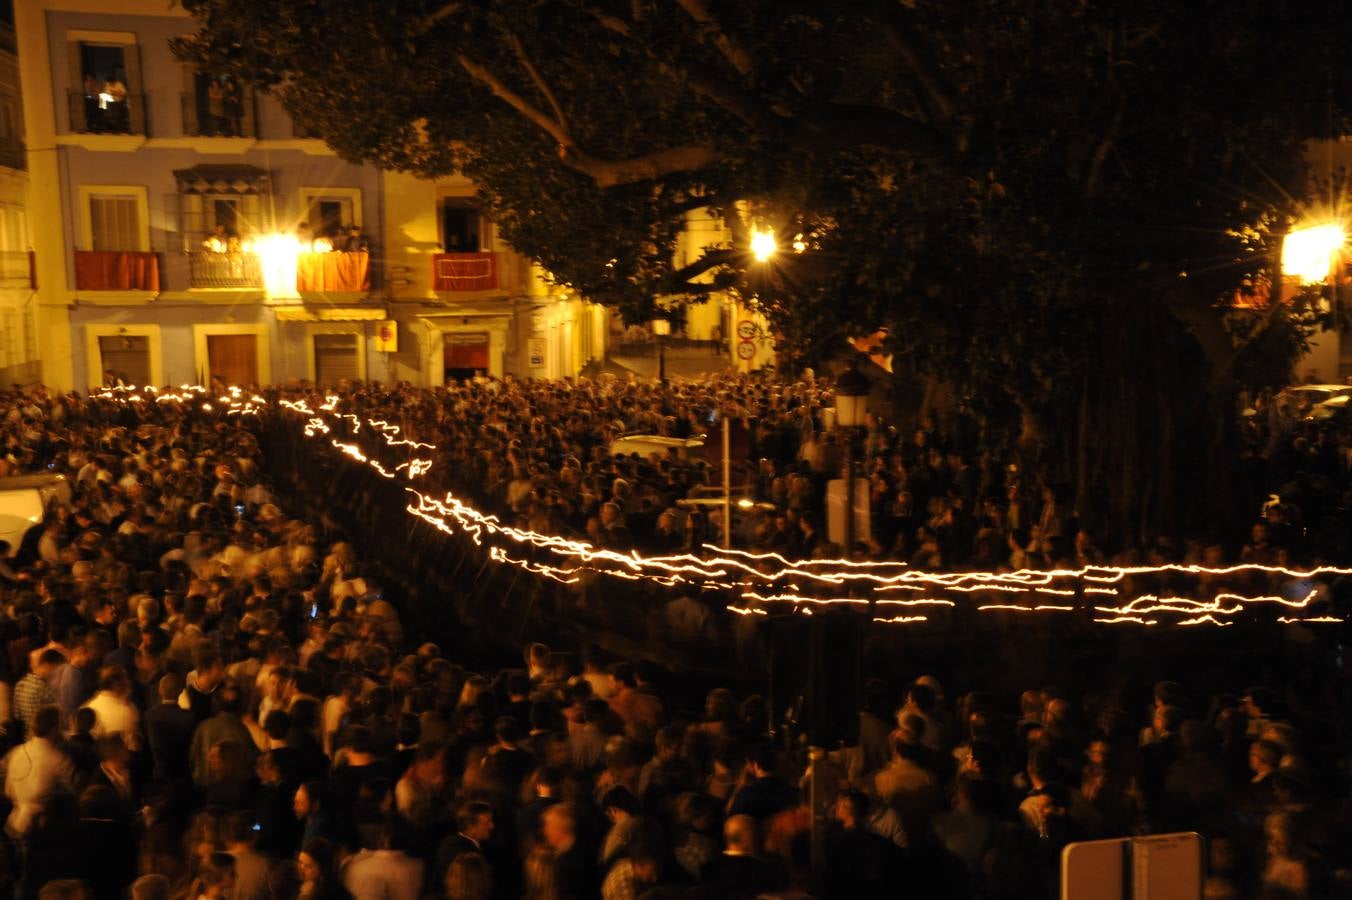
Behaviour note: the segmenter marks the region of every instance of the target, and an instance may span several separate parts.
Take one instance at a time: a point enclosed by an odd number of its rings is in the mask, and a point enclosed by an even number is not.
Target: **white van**
[[[33,475],[0,478],[0,539],[9,542],[8,556],[16,554],[25,532],[34,525],[40,523],[49,504],[54,503],[69,506],[71,499],[71,486],[63,475]]]
[[[620,437],[611,443],[609,451],[612,456],[637,454],[644,459],[655,453],[663,457],[673,454],[683,460],[703,456],[704,438],[680,438],[656,435],[634,434]]]

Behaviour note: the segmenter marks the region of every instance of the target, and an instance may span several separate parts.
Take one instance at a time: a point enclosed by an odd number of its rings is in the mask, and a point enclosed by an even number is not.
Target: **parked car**
[[[704,437],[680,438],[656,435],[634,434],[620,437],[612,442],[609,449],[610,455],[624,455],[637,454],[646,460],[653,452],[665,457],[673,454],[682,460],[702,456],[705,442]]]
[[[26,531],[34,525],[40,523],[49,505],[56,504],[68,506],[71,500],[71,489],[66,477],[59,475],[33,475],[0,478],[0,539],[10,543],[9,555],[16,553]]]
[[[1328,418],[1338,407],[1347,402],[1347,397],[1352,395],[1352,386],[1333,384],[1310,384],[1293,386],[1284,389],[1274,398],[1279,408],[1286,408],[1294,417],[1307,420]],[[1334,400],[1339,400],[1336,404],[1325,408],[1315,417],[1315,410]]]

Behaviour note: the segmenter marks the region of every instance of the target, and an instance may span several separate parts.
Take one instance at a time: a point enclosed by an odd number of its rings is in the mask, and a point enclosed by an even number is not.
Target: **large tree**
[[[1236,293],[1267,294],[1280,235],[1301,213],[1307,139],[1341,134],[1348,90],[1336,61],[1352,27],[1323,4],[1282,1],[1119,4],[1108,0],[815,0],[380,0],[184,0],[203,28],[178,48],[187,59],[231,69],[277,94],[293,116],[348,158],[435,176],[459,170],[472,177],[508,240],[566,284],[639,320],[655,304],[694,300],[725,287],[761,301],[792,348],[813,350],[886,326],[900,377],[933,376],[951,382],[990,436],[1020,433],[1022,447],[1121,536],[1198,527],[1231,515],[1230,418],[1236,388],[1247,378],[1281,378],[1321,307],[1258,301],[1259,312],[1233,313]],[[689,213],[702,207],[723,215],[734,239],[678,266],[673,250]],[[749,229],[772,226],[786,250],[764,267],[748,257]]]

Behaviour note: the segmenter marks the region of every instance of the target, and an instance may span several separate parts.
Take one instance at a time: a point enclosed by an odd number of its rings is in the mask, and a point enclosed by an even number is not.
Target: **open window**
[[[108,134],[146,134],[145,104],[141,86],[139,49],[132,36],[113,33],[75,33],[68,46],[72,83],[69,93],[71,131],[81,133]]]
[[[183,248],[186,252],[239,250],[264,232],[264,198],[270,194],[270,178],[265,170],[251,166],[203,165],[176,171]]]
[[[257,137],[255,119],[253,89],[231,74],[185,69],[185,88],[182,97],[183,127],[185,135],[205,137]]]
[[[480,252],[483,248],[484,229],[482,213],[472,198],[461,198],[449,197],[442,200],[440,220],[443,251],[449,253]]]

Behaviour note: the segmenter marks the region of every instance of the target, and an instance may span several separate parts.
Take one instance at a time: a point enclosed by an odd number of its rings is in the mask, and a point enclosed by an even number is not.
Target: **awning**
[[[350,321],[382,321],[388,318],[387,310],[383,307],[321,307],[286,306],[273,308],[278,322],[327,322]]]
[[[174,170],[179,194],[227,195],[270,194],[270,174],[267,170],[251,165],[202,164],[191,168]]]

